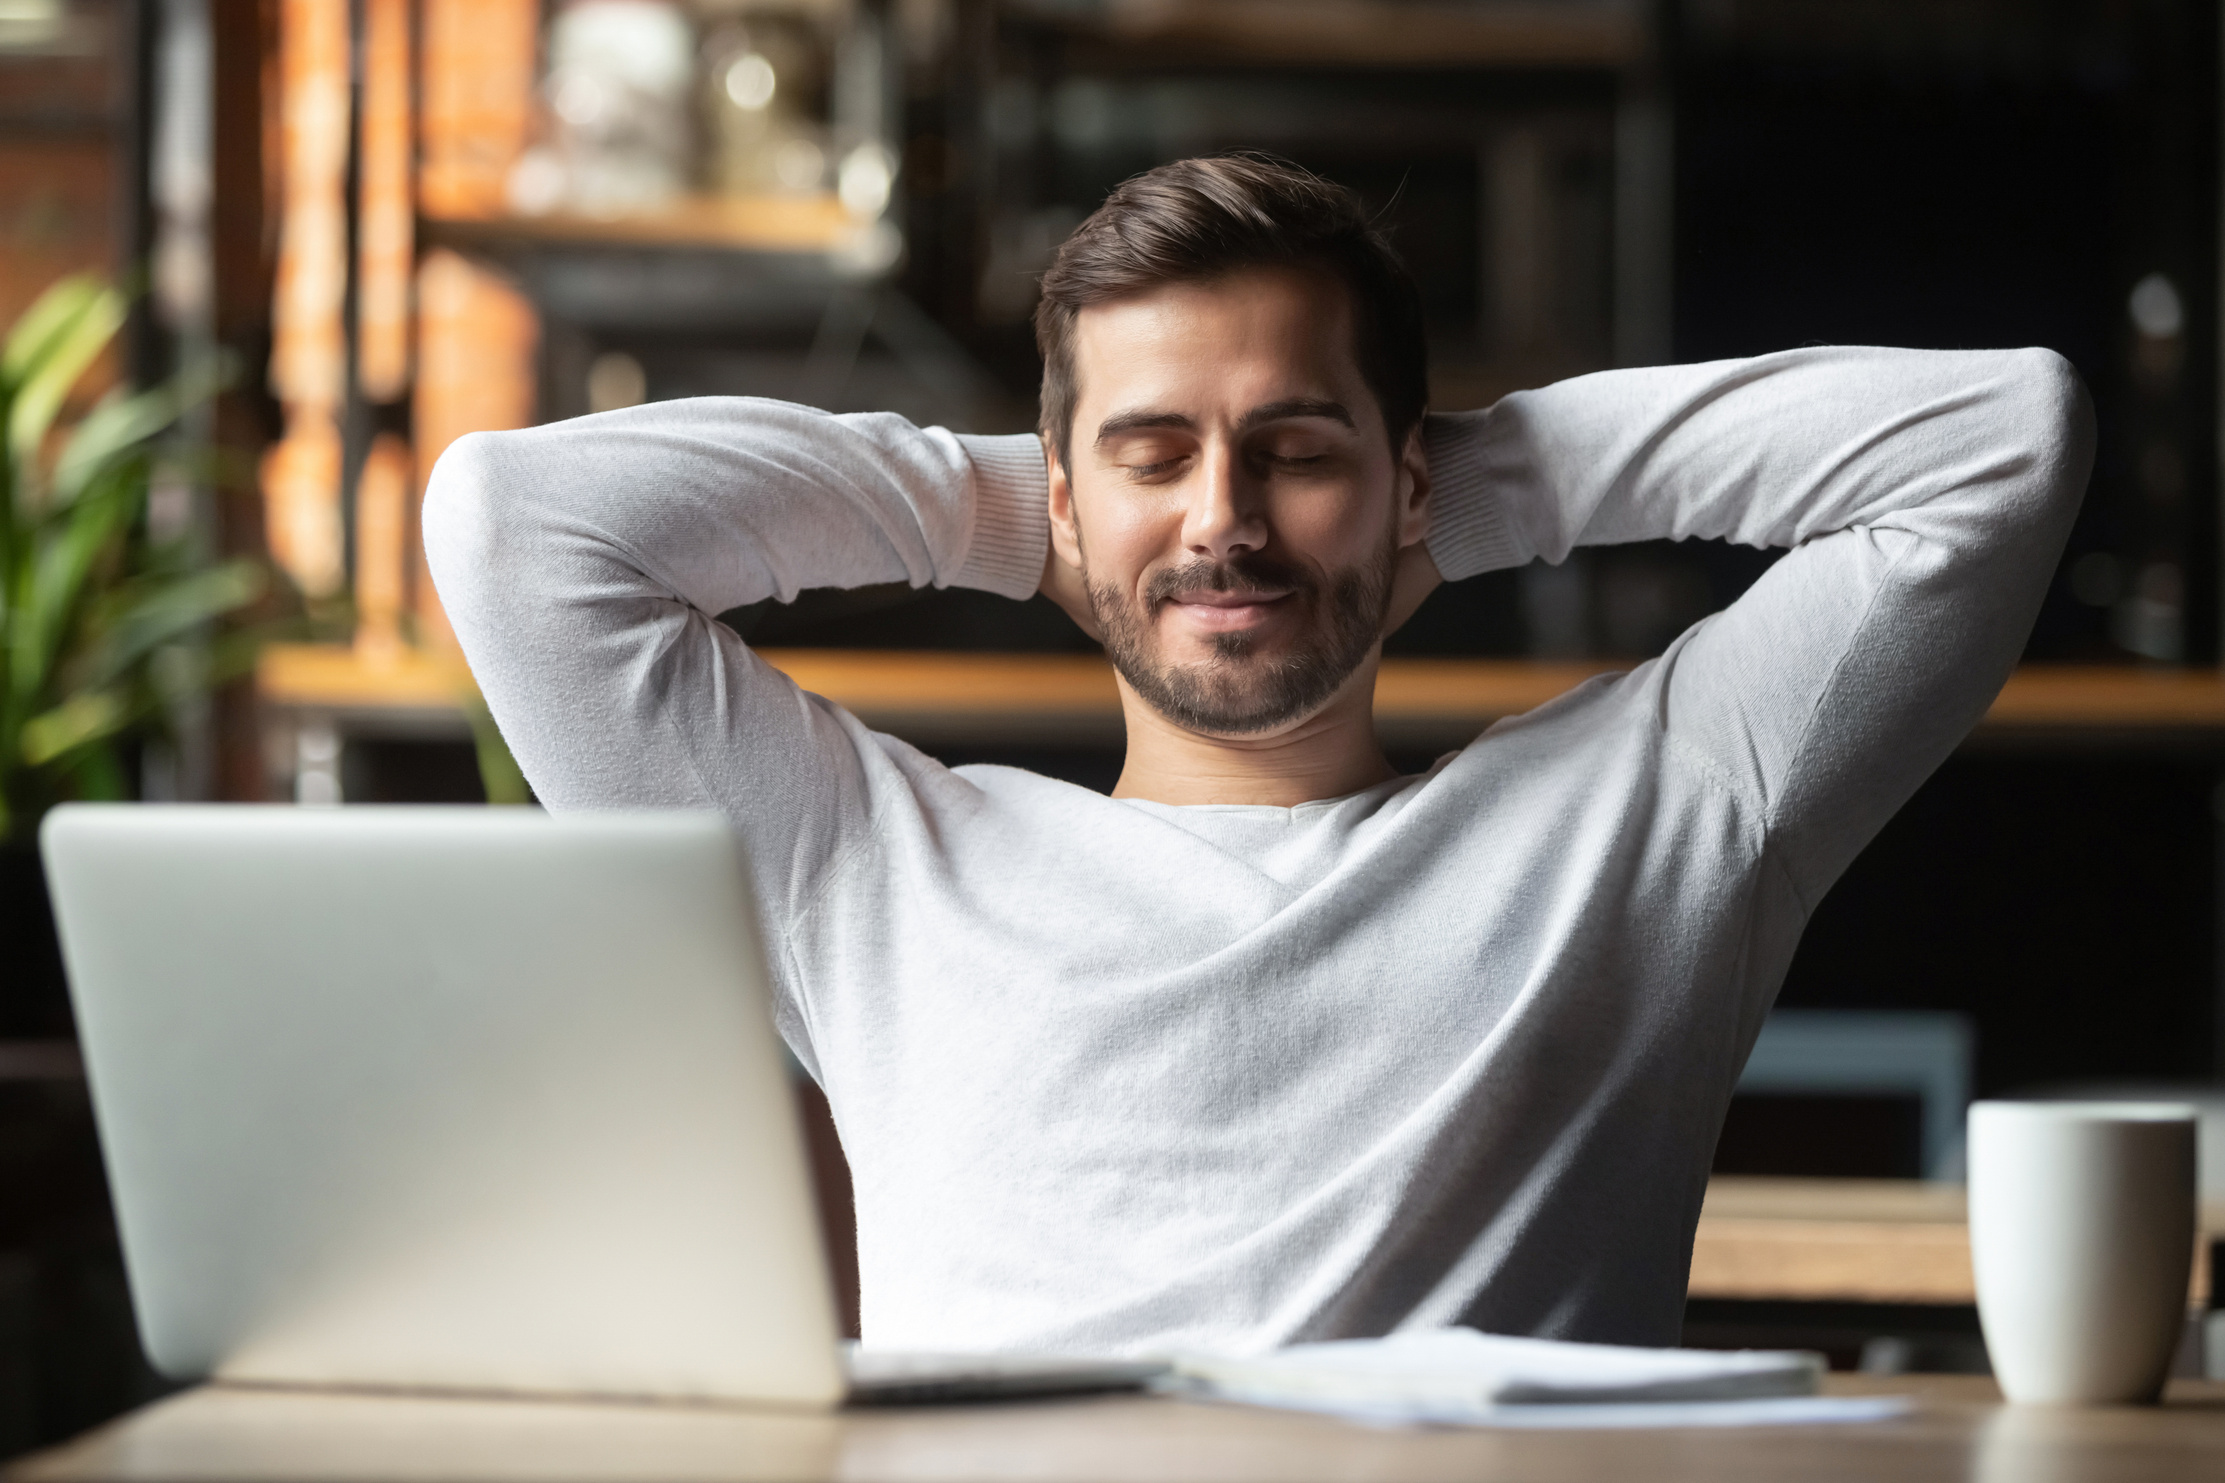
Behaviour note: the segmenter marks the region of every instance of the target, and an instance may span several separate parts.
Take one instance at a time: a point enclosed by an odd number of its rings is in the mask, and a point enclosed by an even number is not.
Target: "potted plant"
[[[55,284],[27,309],[0,344],[0,984],[0,1036],[59,1030],[58,970],[35,848],[36,825],[48,806],[66,799],[119,799],[133,796],[129,749],[157,729],[229,657],[205,642],[215,621],[257,600],[266,585],[262,566],[248,559],[208,563],[183,539],[157,540],[146,527],[147,497],[164,437],[184,410],[213,389],[208,372],[189,373],[148,391],[115,390],[65,424],[70,393],[125,322],[124,297],[94,277],[77,275]]]

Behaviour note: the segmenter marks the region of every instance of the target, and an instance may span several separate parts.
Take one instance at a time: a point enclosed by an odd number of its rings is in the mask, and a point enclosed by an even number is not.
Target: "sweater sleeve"
[[[1449,579],[1539,558],[1559,563],[1575,546],[1702,536],[1789,550],[1739,601],[1682,635],[1643,680],[1661,724],[1753,803],[1773,853],[1810,907],[1881,826],[1981,717],[2019,656],[2080,501],[2092,458],[2092,414],[2073,370],[2051,351],[1943,352],[1818,347],[1732,362],[1602,373],[1507,397],[1486,411],[1433,418],[1425,433],[1439,504],[1428,545]]]
[[[831,703],[802,691],[751,652],[714,614],[767,598],[791,599],[800,589],[896,582],[965,586],[1021,598],[1036,591],[1047,545],[1044,461],[1034,437],[966,438],[883,414],[841,416],[759,399],[711,398],[649,405],[515,432],[472,434],[443,454],[428,483],[423,525],[428,561],[445,609],[498,725],[539,797],[551,808],[708,807],[723,810],[740,830],[769,921],[785,923],[871,811],[867,733]]]

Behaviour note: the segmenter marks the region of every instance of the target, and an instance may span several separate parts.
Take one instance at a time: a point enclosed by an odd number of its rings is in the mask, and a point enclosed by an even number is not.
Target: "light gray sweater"
[[[1495,726],[1424,774],[1289,809],[1124,802],[1015,769],[944,766],[788,682],[711,615],[804,588],[904,581],[1030,595],[1046,552],[1045,472],[1037,445],[750,399],[673,402],[457,442],[434,470],[424,524],[437,586],[499,725],[549,807],[715,806],[736,822],[761,892],[783,1035],[828,1092],[855,1176],[866,1341],[883,1346],[1121,1352],[1188,1343],[1234,1349],[1457,1323],[1514,1334],[1650,1344],[1676,1343],[1695,1220],[1725,1104],[1809,914],[1842,869],[1980,717],[2016,659],[2080,499],[2090,459],[2090,419],[2073,372],[2052,353],[1807,349],[1748,361],[1595,374],[1428,422],[1435,562],[1452,579],[1602,543],[1703,536],[1790,550],[1738,603],[1687,630],[1660,658]]]

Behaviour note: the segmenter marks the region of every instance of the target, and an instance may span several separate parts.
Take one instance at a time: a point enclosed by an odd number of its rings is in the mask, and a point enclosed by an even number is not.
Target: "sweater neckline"
[[[1148,799],[1126,798],[1112,801],[1171,815],[1223,814],[1247,817],[1296,816],[1309,812],[1325,811],[1375,796],[1386,798],[1397,791],[1430,776],[1441,767],[1444,759],[1440,758],[1426,773],[1400,774],[1351,793],[1306,801],[1291,806],[1229,803],[1170,804]]]

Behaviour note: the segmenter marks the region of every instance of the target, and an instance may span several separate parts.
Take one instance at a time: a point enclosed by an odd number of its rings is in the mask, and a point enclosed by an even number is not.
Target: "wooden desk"
[[[7,1483],[184,1480],[581,1480],[990,1480],[1314,1480],[1647,1480],[1977,1479],[1985,1483],[2181,1483],[2225,1476],[2225,1382],[2177,1382],[2163,1407],[2063,1410],[2001,1407],[1990,1381],[1968,1377],[1835,1377],[1833,1392],[1907,1394],[1919,1398],[1914,1414],[1881,1422],[1833,1427],[1601,1432],[1371,1429],[1323,1418],[1137,1397],[816,1415],[741,1410],[347,1395],[203,1388],[167,1400],[6,1470]]]
[[[1964,1191],[1960,1185],[1880,1180],[1717,1177],[1711,1181],[1695,1238],[1689,1295],[1697,1299],[1969,1305],[1975,1303]],[[2198,1250],[2190,1290],[2190,1308],[2208,1307],[2210,1264]],[[2202,1212],[2206,1239],[2225,1240],[2225,1205],[2212,1204]]]

